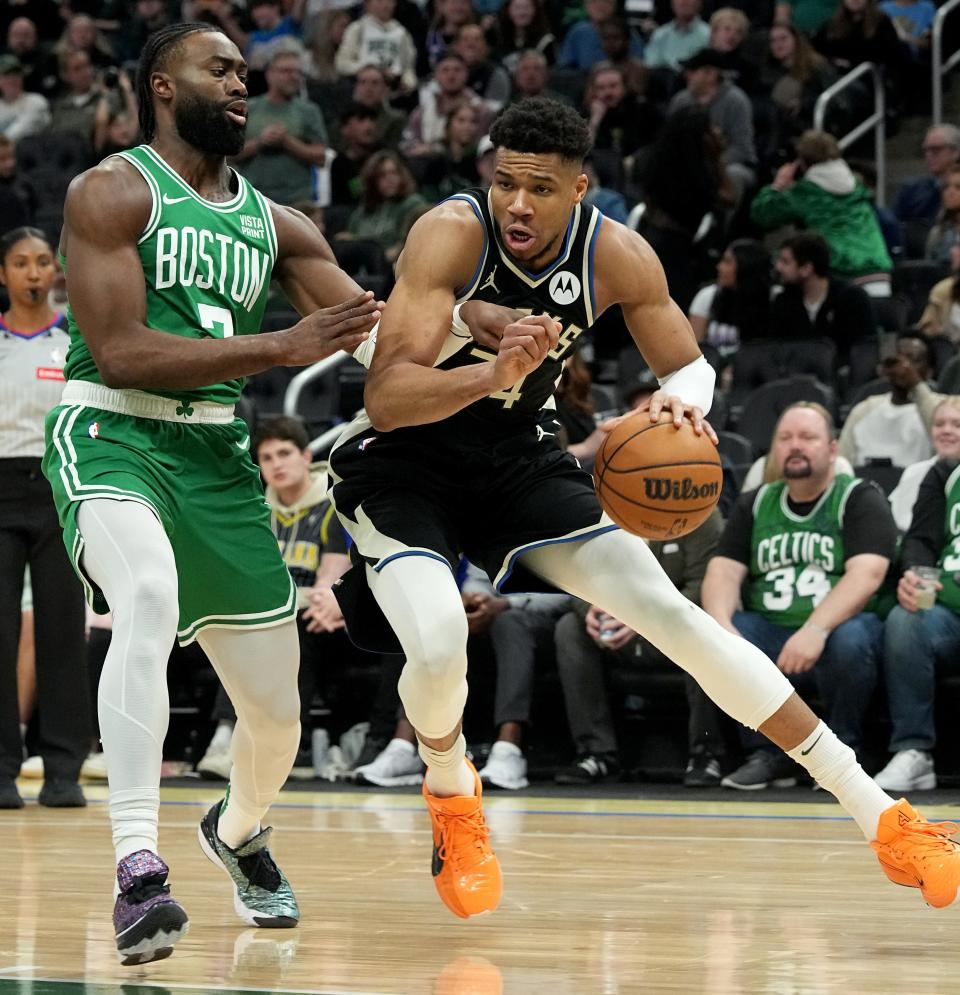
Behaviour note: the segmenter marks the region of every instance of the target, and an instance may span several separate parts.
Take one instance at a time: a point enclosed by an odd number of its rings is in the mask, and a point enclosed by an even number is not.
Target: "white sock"
[[[498,740],[492,745],[490,757],[496,754],[500,756],[522,756],[522,750],[515,744],[505,741]]]
[[[235,723],[224,720],[219,723],[211,740],[208,749],[218,749],[229,748],[233,733]]]
[[[27,729],[27,723],[20,723],[20,729],[21,741],[25,740]]]
[[[462,732],[448,751],[437,751],[419,742],[419,755],[428,768],[425,778],[427,789],[434,797],[475,796],[475,784],[473,774],[465,761],[466,745]]]
[[[895,800],[888,795],[862,769],[852,749],[838,740],[832,730],[821,721],[806,739],[787,754],[806,769],[824,789],[831,792],[854,819],[869,842],[876,838],[879,818],[883,811],[895,804]]]
[[[115,851],[117,862],[142,848],[157,853],[159,789],[149,787],[110,791],[109,805]]]

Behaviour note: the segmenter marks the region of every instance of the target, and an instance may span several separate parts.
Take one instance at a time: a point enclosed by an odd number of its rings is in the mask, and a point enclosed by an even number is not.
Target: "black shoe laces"
[[[281,884],[281,875],[268,850],[264,848],[252,854],[238,858],[238,866],[250,884],[261,888],[272,893],[277,891]]]
[[[165,878],[157,875],[152,875],[137,879],[134,885],[124,895],[126,902],[131,905],[140,904],[160,895],[166,895],[170,893],[170,887],[164,883]]]

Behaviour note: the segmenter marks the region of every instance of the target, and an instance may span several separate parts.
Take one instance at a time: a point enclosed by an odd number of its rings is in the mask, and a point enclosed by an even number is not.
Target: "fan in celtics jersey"
[[[933,828],[903,801],[895,802],[861,769],[853,750],[805,705],[784,673],[761,651],[694,605],[672,584],[642,539],[620,530],[603,515],[589,476],[558,446],[541,414],[580,333],[608,308],[619,308],[635,343],[660,381],[644,410],[629,415],[639,428],[657,421],[663,411],[716,438],[704,417],[712,402],[714,377],[682,312],[670,298],[660,261],[640,235],[584,204],[588,181],[582,166],[591,144],[587,124],[572,107],[536,97],[512,104],[496,119],[489,133],[496,152],[491,190],[465,190],[427,213],[413,226],[397,268],[397,282],[384,311],[365,389],[366,410],[345,429],[331,456],[332,499],[363,563],[349,570],[338,587],[347,627],[356,638],[389,635],[406,653],[398,690],[427,768],[423,791],[433,828],[432,876],[441,900],[461,919],[493,910],[500,900],[504,883],[482,810],[482,784],[466,757],[461,722],[466,696],[466,623],[453,572],[459,553],[483,568],[500,592],[550,586],[576,594],[639,633],[691,675],[723,710],[785,750],[848,809],[894,882],[920,886],[928,903],[952,903],[960,883],[960,848],[949,840],[949,823]],[[499,342],[480,348],[456,322],[456,309],[475,298],[505,307]]]
[[[883,660],[883,627],[874,598],[883,582],[895,550],[897,530],[886,498],[876,485],[836,471],[837,448],[831,414],[819,404],[803,402],[787,407],[774,430],[770,458],[783,469],[781,479],[740,495],[705,575],[702,592],[704,606],[724,627],[739,634],[769,655],[796,686],[814,689],[837,736],[855,752],[860,749],[866,712]],[[723,779],[723,786],[747,791],[796,784],[797,767],[790,758],[758,734],[745,729],[740,736],[748,757],[741,767]],[[743,610],[736,608],[742,586]]]
[[[143,49],[138,80],[143,145],[107,159],[73,181],[68,192],[60,248],[67,274],[70,343],[62,402],[47,418],[44,470],[53,488],[68,551],[96,612],[113,611],[113,637],[100,684],[99,713],[110,784],[109,806],[117,864],[114,923],[118,953],[124,964],[136,964],[167,956],[188,928],[187,914],[170,893],[167,866],[157,852],[160,765],[168,715],[165,667],[170,645],[199,641],[228,689],[238,714],[233,771],[226,799],[212,806],[198,829],[205,856],[230,876],[235,910],[246,925],[292,928],[300,918],[294,892],[267,849],[271,830],[261,823],[290,769],[299,741],[297,596],[273,535],[245,424],[233,412],[246,377],[274,366],[307,364],[362,343],[379,316],[378,304],[338,268],[324,239],[303,215],[268,201],[225,162],[243,146],[247,111],[246,66],[234,43],[206,24],[178,24],[154,34]],[[270,280],[277,279],[303,319],[285,330],[258,335]]]

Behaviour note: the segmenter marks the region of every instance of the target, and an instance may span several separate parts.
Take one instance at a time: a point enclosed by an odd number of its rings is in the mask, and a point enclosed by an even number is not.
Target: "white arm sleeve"
[[[687,404],[699,407],[704,414],[708,413],[712,405],[716,374],[702,355],[694,361],[666,376],[658,379],[661,390],[680,397]]]

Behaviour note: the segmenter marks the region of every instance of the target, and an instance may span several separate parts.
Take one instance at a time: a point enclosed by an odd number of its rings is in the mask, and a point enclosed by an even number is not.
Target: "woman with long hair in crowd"
[[[951,262],[951,250],[960,240],[960,164],[949,168],[943,179],[941,193],[941,208],[935,223],[928,234],[925,255],[927,259],[946,265]]]
[[[830,61],[839,72],[844,73],[867,61],[883,67],[888,74],[897,74],[902,63],[901,47],[894,25],[888,16],[879,7],[876,0],[842,0],[834,15],[813,37],[813,46]]]
[[[687,311],[701,278],[694,248],[695,238],[705,216],[732,202],[732,190],[726,180],[722,163],[722,138],[710,124],[706,110],[699,107],[687,107],[669,116],[657,140],[636,160],[635,177],[641,189],[645,208],[638,229],[655,250],[663,265],[671,295],[681,309]]]
[[[399,253],[407,216],[423,204],[425,199],[417,192],[417,184],[404,161],[396,152],[380,151],[372,155],[364,165],[360,175],[361,185],[360,205],[354,210],[348,221],[347,232],[350,237],[374,240],[380,244],[390,261],[394,261]]]
[[[435,13],[427,32],[425,45],[430,67],[433,67],[454,43],[458,31],[463,25],[476,23],[477,18],[469,0],[436,0],[434,7]]]
[[[716,282],[703,288],[698,292],[690,306],[689,319],[698,341],[714,346],[723,355],[733,353],[741,342],[765,337],[768,332],[769,309],[771,292],[771,257],[762,243],[751,239],[739,239],[729,244],[718,262]]]
[[[463,100],[452,108],[447,118],[443,143],[438,150],[442,160],[442,175],[437,190],[439,197],[446,197],[466,187],[478,185],[480,178],[477,168],[477,147],[483,135],[480,115],[475,105]]]
[[[556,40],[552,32],[541,0],[506,0],[498,11],[491,41],[493,57],[512,73],[522,53],[531,50],[541,53],[552,66],[556,60]]]
[[[0,239],[0,279],[9,296],[9,308],[0,318],[0,401],[5,415],[0,426],[0,809],[23,807],[15,783],[23,758],[23,733],[18,707],[17,668],[25,569],[29,565],[33,600],[35,661],[39,714],[38,743],[45,781],[38,801],[50,807],[74,807],[86,804],[77,780],[89,746],[89,711],[85,661],[85,614],[83,592],[66,552],[50,486],[40,468],[45,448],[45,419],[48,411],[60,403],[69,338],[64,315],[51,307],[48,299],[56,277],[55,254],[46,236],[39,229],[24,227],[12,230]]]
[[[790,24],[775,24],[769,31],[767,60],[761,72],[761,84],[777,112],[778,122],[778,144],[782,144],[812,125],[814,106],[818,97],[838,77],[827,60],[814,49],[806,36]]]

